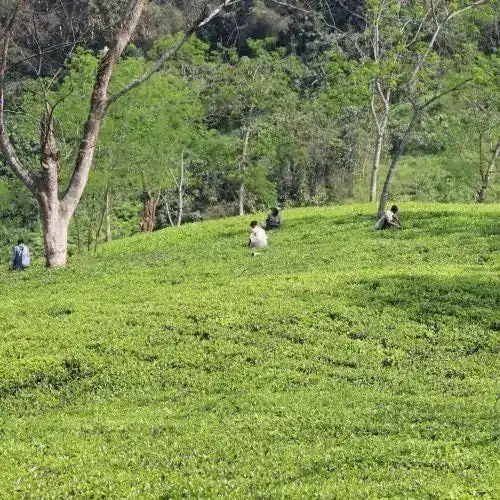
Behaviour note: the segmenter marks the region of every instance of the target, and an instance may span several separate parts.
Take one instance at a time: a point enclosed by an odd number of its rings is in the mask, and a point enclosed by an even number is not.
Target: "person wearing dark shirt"
[[[280,227],[280,222],[281,222],[279,210],[277,208],[273,208],[271,212],[268,216],[266,220],[265,230],[275,229],[279,229]]]

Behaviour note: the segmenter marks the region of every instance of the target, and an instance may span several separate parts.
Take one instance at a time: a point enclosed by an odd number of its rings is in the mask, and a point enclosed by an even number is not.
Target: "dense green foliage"
[[[436,28],[449,13],[468,5],[466,1],[434,3],[432,16],[428,2],[348,1],[306,5],[311,12],[258,1],[238,5],[198,31],[158,74],[113,105],[101,131],[89,184],[73,220],[69,238],[72,252],[90,248],[104,239],[105,208],[109,207],[110,232],[115,239],[139,231],[143,206],[152,198],[157,199],[156,228],[163,228],[176,221],[180,211],[178,182],[184,165],[183,222],[267,209],[274,205],[287,206],[323,205],[347,200],[357,202],[367,201],[376,140],[374,113],[380,117],[384,105],[380,94],[391,91],[388,124],[382,140],[377,196],[412,115],[411,108],[462,82],[459,91],[444,96],[425,110],[407,142],[390,194],[393,199],[404,201],[474,202],[477,198],[485,169],[498,141],[500,118],[498,36],[498,0],[490,0]],[[7,79],[7,128],[20,158],[33,173],[40,169],[39,120],[47,99],[53,107],[59,152],[61,191],[74,167],[99,58],[105,45],[111,41],[124,1],[28,3],[19,21],[20,38],[11,48],[11,59],[29,58],[9,68]],[[198,11],[201,4],[152,2],[112,76],[111,91],[115,91],[152,66],[155,60],[182,35],[179,31]],[[38,249],[40,242],[37,204],[4,167],[0,168],[0,249],[6,249],[21,234]],[[500,201],[496,165],[488,179],[487,201]],[[70,30],[80,41],[76,47],[59,45]],[[36,52],[46,48],[48,55],[35,66]],[[4,23],[9,6],[1,4],[0,17]],[[50,92],[45,85],[56,74]],[[428,45],[434,32],[438,34],[432,47]],[[34,24],[40,31],[38,38],[32,32]],[[57,34],[53,27],[64,24]]]
[[[270,249],[253,258],[246,246],[249,217],[207,222],[130,238],[99,247],[98,252],[73,258],[69,269],[45,272],[40,259],[28,273],[0,273],[0,446],[0,497],[41,498],[93,497],[120,498],[461,498],[500,496],[499,442],[500,262],[499,205],[407,204],[402,215],[404,231],[373,232],[372,207],[366,205],[286,210],[282,230],[270,234]]]

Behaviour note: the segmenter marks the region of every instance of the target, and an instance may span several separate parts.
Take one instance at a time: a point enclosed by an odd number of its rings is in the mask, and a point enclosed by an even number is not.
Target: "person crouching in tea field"
[[[250,225],[251,227],[251,231],[248,246],[251,248],[267,248],[267,235],[264,229],[258,225],[257,221],[252,221]]]
[[[393,205],[389,211],[385,211],[376,224],[374,229],[377,230],[389,229],[392,228],[401,229],[401,226],[398,214],[399,210],[397,206]]]

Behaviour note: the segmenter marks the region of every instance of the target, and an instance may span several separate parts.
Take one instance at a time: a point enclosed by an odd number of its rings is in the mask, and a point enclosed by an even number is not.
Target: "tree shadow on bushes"
[[[350,298],[356,305],[365,307],[369,304],[370,308],[381,311],[388,308],[402,309],[407,313],[408,318],[416,322],[432,325],[438,322],[457,317],[464,324],[480,325],[486,328],[490,328],[500,322],[500,282],[496,279],[489,279],[476,276],[445,278],[438,278],[427,276],[417,276],[400,275],[375,279],[366,279],[360,280],[355,288],[348,292]]]
[[[498,216],[482,214],[479,218],[471,218],[459,212],[444,212],[411,212],[407,214],[403,214],[401,218],[404,231],[404,238],[407,239],[421,237],[423,233],[431,237],[440,236],[445,236],[455,234],[459,235],[466,233],[472,236],[487,236],[500,234],[500,226],[498,222]]]

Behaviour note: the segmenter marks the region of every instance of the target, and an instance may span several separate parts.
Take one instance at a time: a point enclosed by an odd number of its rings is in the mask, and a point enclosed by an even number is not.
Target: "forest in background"
[[[108,111],[98,143],[88,185],[71,223],[69,237],[71,251],[94,248],[101,241],[206,218],[236,215],[272,208],[374,200],[380,196],[388,168],[397,161],[397,171],[389,192],[392,201],[500,201],[500,188],[495,179],[500,133],[499,56],[500,39],[499,2],[486,2],[444,22],[445,17],[464,8],[459,2],[418,2],[366,0],[299,5],[256,1],[241,3],[192,34],[180,50],[150,80],[121,99]],[[40,120],[47,100],[54,104],[54,131],[59,142],[60,178],[69,178],[85,120],[99,62],[113,36],[124,2],[116,1],[34,2],[46,23],[37,25],[37,35],[27,34],[25,46],[15,48],[22,57],[6,87],[7,119],[12,143],[32,171],[40,164]],[[152,66],[163,52],[178,41],[191,5],[160,2],[150,4],[112,77],[111,88],[117,90]],[[0,247],[5,248],[22,236],[37,250],[43,251],[38,203],[8,169],[4,161],[0,168]],[[36,44],[63,44],[61,15],[77,20],[70,28],[82,38],[65,61],[58,60],[59,50],[41,56]],[[0,13],[4,18],[13,2],[1,2]],[[48,92],[42,82],[57,79]]]

